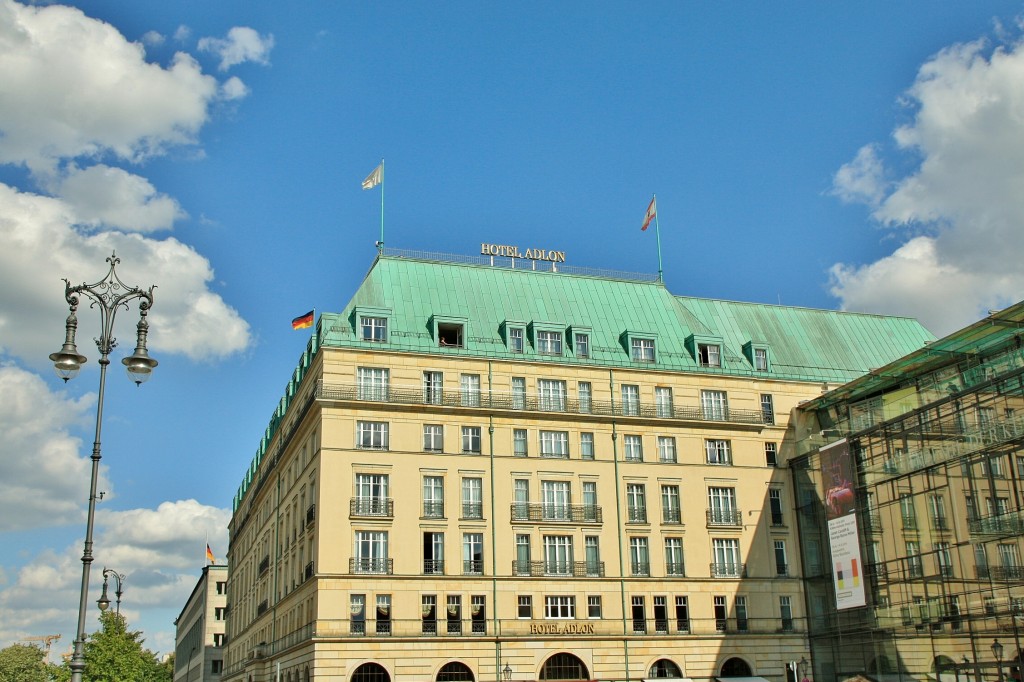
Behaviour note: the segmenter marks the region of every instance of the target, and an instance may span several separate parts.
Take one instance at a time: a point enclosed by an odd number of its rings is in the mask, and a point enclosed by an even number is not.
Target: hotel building
[[[794,493],[786,468],[790,415],[799,404],[921,347],[933,337],[914,320],[676,296],[652,277],[586,271],[559,263],[498,256],[459,259],[390,250],[380,253],[345,309],[321,315],[235,497],[230,530],[227,639],[223,680],[234,682],[349,680],[356,682],[535,680],[756,677],[785,682],[788,663],[810,656]]]
[[[1024,520],[1024,350],[1022,346],[1024,303],[1018,303],[944,338],[803,405],[794,416],[792,468],[796,487],[803,567],[810,617],[808,622],[814,671],[818,680],[844,679],[859,672],[883,680],[941,680],[945,682],[1019,681],[1024,621],[1024,564],[1020,558]],[[864,607],[837,609],[837,580],[829,556],[829,527],[825,512],[831,460],[821,452],[834,443],[846,443],[850,454],[860,560],[864,563]]]
[[[204,568],[198,581],[175,623],[176,633],[175,651],[174,682],[219,682],[223,668],[223,649],[225,638],[228,569],[227,565],[209,565]]]

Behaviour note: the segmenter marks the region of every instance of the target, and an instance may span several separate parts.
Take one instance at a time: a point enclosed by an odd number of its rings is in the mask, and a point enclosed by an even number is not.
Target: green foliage
[[[158,662],[154,653],[143,647],[142,631],[128,631],[126,620],[119,613],[103,612],[100,616],[101,629],[88,637],[85,643],[85,667],[83,678],[85,682],[122,682],[126,680],[141,682],[171,682],[172,674],[166,666]]]
[[[0,651],[0,682],[61,682],[67,679],[60,667],[45,662],[45,651],[37,646],[15,644]]]

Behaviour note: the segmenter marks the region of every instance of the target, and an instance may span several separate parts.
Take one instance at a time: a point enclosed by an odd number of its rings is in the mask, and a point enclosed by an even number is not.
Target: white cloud
[[[194,144],[198,130],[207,121],[209,104],[218,96],[217,79],[204,74],[190,55],[177,53],[168,69],[146,61],[142,44],[128,42],[113,26],[86,16],[79,9],[63,6],[25,6],[9,0],[0,1],[0,163],[24,164],[39,174],[50,173],[62,158],[97,156],[106,153],[135,162],[163,152],[169,145]]]
[[[179,353],[196,360],[221,358],[246,349],[251,341],[250,326],[218,295],[208,289],[215,276],[208,260],[190,247],[174,239],[158,241],[135,234],[116,232],[84,233],[74,228],[75,210],[62,200],[23,192],[0,183],[0,289],[6,293],[0,300],[0,349],[34,364],[41,361],[40,347],[57,349],[53,330],[61,329],[68,312],[61,277],[76,282],[98,280],[106,274],[106,258],[115,251],[122,262],[117,272],[126,283],[146,288],[157,285],[150,323],[149,350]],[[80,314],[79,340],[96,337],[94,315]]]
[[[88,421],[95,404],[95,393],[74,400],[63,393],[51,392],[40,377],[10,364],[0,365],[0,431],[4,436],[0,441],[0,532],[66,525],[84,519],[80,503],[86,495],[81,482],[88,480],[91,464],[89,457],[80,455],[81,440],[69,435],[69,425],[81,426]],[[104,474],[99,482],[99,489],[110,492],[112,486]]]
[[[56,193],[74,206],[78,222],[93,224],[129,231],[147,232],[171,228],[175,220],[187,217],[178,202],[165,194],[158,193],[151,183],[144,178],[118,168],[100,164],[83,169],[72,166],[57,188]]]
[[[99,597],[102,580],[101,567],[108,565],[124,575],[121,610],[132,624],[141,612],[162,609],[168,612],[166,631],[147,632],[149,648],[157,647],[165,651],[173,648],[173,621],[195,584],[205,563],[205,548],[208,537],[212,546],[226,547],[229,510],[201,504],[192,499],[161,503],[156,509],[136,509],[120,512],[101,512],[97,517],[94,557],[90,578],[90,604]],[[43,552],[21,567],[0,592],[0,642],[12,641],[29,634],[61,633],[69,644],[74,638],[82,568],[80,543],[58,552]],[[87,631],[95,630],[96,622],[88,621]]]
[[[890,312],[896,309],[918,318],[935,333],[944,334],[972,322],[987,309],[1024,299],[1024,280],[1019,273],[1019,255],[1024,248],[1024,155],[1024,45],[1020,42],[990,50],[982,40],[946,48],[923,65],[905,98],[913,111],[913,119],[893,131],[897,151],[914,156],[919,162],[913,171],[887,185],[883,180],[886,170],[877,146],[862,147],[855,160],[843,166],[834,178],[833,192],[842,198],[869,204],[875,221],[903,235],[904,243],[891,255],[864,266],[834,265],[832,292],[841,299],[843,308]]]
[[[233,76],[225,81],[222,85],[222,90],[221,95],[224,100],[237,100],[245,97],[250,93],[248,88],[241,79]]]
[[[191,36],[191,30],[188,26],[184,25],[180,25],[175,31],[173,35],[174,40],[180,43],[188,41]]]
[[[154,46],[162,45],[166,40],[165,36],[156,31],[151,30],[142,35],[141,39],[144,44]]]
[[[262,36],[252,28],[246,27],[234,27],[229,30],[226,39],[206,37],[199,40],[198,45],[199,50],[216,53],[221,59],[219,69],[223,71],[233,66],[250,61],[265,65],[269,63],[269,54],[274,45],[274,39],[272,35]]]

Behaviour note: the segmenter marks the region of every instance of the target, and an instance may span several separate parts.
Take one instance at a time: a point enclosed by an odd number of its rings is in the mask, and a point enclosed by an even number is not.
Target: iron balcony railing
[[[483,506],[481,502],[462,502],[462,519],[483,519]]]
[[[304,580],[307,580],[313,577],[314,573],[314,565],[312,561],[305,566],[304,571]]]
[[[389,558],[351,558],[349,569],[351,574],[387,574],[389,575],[393,573],[393,559]]]
[[[511,518],[513,522],[554,522],[577,523],[603,523],[602,507],[595,505],[527,503],[520,502],[511,504]]]
[[[977,535],[1018,535],[1024,533],[1024,518],[1019,511],[971,519],[968,523],[969,533]]]
[[[306,523],[307,527],[312,524],[315,520],[315,503],[309,506],[306,513]]]
[[[710,575],[714,578],[741,578],[746,577],[746,563],[710,563]]]
[[[438,559],[425,559],[423,566],[423,573],[426,575],[443,575],[445,571],[445,567],[444,560]]]
[[[605,577],[605,566],[603,561],[591,562],[566,562],[526,561],[514,560],[512,568],[513,575],[520,576],[540,577],[547,576],[598,577]]]
[[[707,510],[707,526],[720,526],[737,527],[742,525],[742,513],[740,510],[731,508],[719,509],[712,508]]]
[[[315,394],[317,399],[379,402],[408,405],[426,405],[517,411],[582,414],[603,416],[651,418],[695,422],[725,422],[742,424],[761,425],[765,423],[762,411],[727,408],[706,409],[700,406],[661,405],[627,402],[600,401],[592,399],[577,400],[562,396],[524,396],[520,394],[481,391],[443,390],[432,387],[426,389],[421,386],[361,386],[357,383],[329,383],[319,382]]]
[[[269,570],[270,562],[270,558],[267,554],[260,562],[258,568],[258,573],[261,575]]]
[[[444,518],[444,501],[425,501],[423,504],[423,516],[426,518]]]
[[[350,516],[373,517],[381,517],[388,518],[393,517],[393,500],[390,498],[374,497],[355,497],[350,500]]]
[[[483,560],[475,559],[473,560],[463,560],[463,575],[483,575]]]

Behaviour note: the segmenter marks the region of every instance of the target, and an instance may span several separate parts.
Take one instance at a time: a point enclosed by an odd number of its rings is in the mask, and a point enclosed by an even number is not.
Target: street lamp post
[[[991,648],[993,654],[997,661],[997,682],[1002,682],[1002,671],[1001,664],[1003,652],[1003,645],[998,642],[998,639],[994,639]]]
[[[86,534],[82,559],[83,565],[76,639],[70,665],[72,682],[81,682],[85,664],[84,655],[85,627],[90,569],[92,561],[93,530],[101,449],[101,433],[106,371],[110,353],[117,344],[113,331],[114,320],[119,307],[127,310],[129,301],[139,299],[140,318],[137,327],[137,344],[133,355],[122,359],[130,377],[138,385],[147,380],[158,363],[149,357],[146,347],[148,329],[147,314],[153,303],[153,285],[147,290],[125,285],[115,273],[115,267],[120,261],[114,253],[105,260],[111,265],[108,274],[99,282],[74,286],[65,278],[65,296],[70,308],[66,324],[66,338],[61,350],[49,356],[57,373],[65,382],[77,375],[86,358],[78,353],[75,342],[79,296],[84,295],[92,299],[90,306],[99,310],[101,318],[100,335],[95,339],[99,353],[100,377],[92,458]]]
[[[506,682],[510,682],[513,671],[507,661],[502,671],[504,678]]]
[[[116,600],[116,612],[119,616],[119,609],[123,592],[122,585],[125,575],[105,567],[102,572],[103,578],[102,594],[96,602],[101,611],[106,611],[109,607],[110,601],[107,594],[108,582],[108,577],[114,577],[116,584],[115,594]]]
[[[799,662],[799,667],[801,678],[801,682],[807,682],[808,678],[807,675],[807,671],[809,664],[806,658],[802,656]]]

